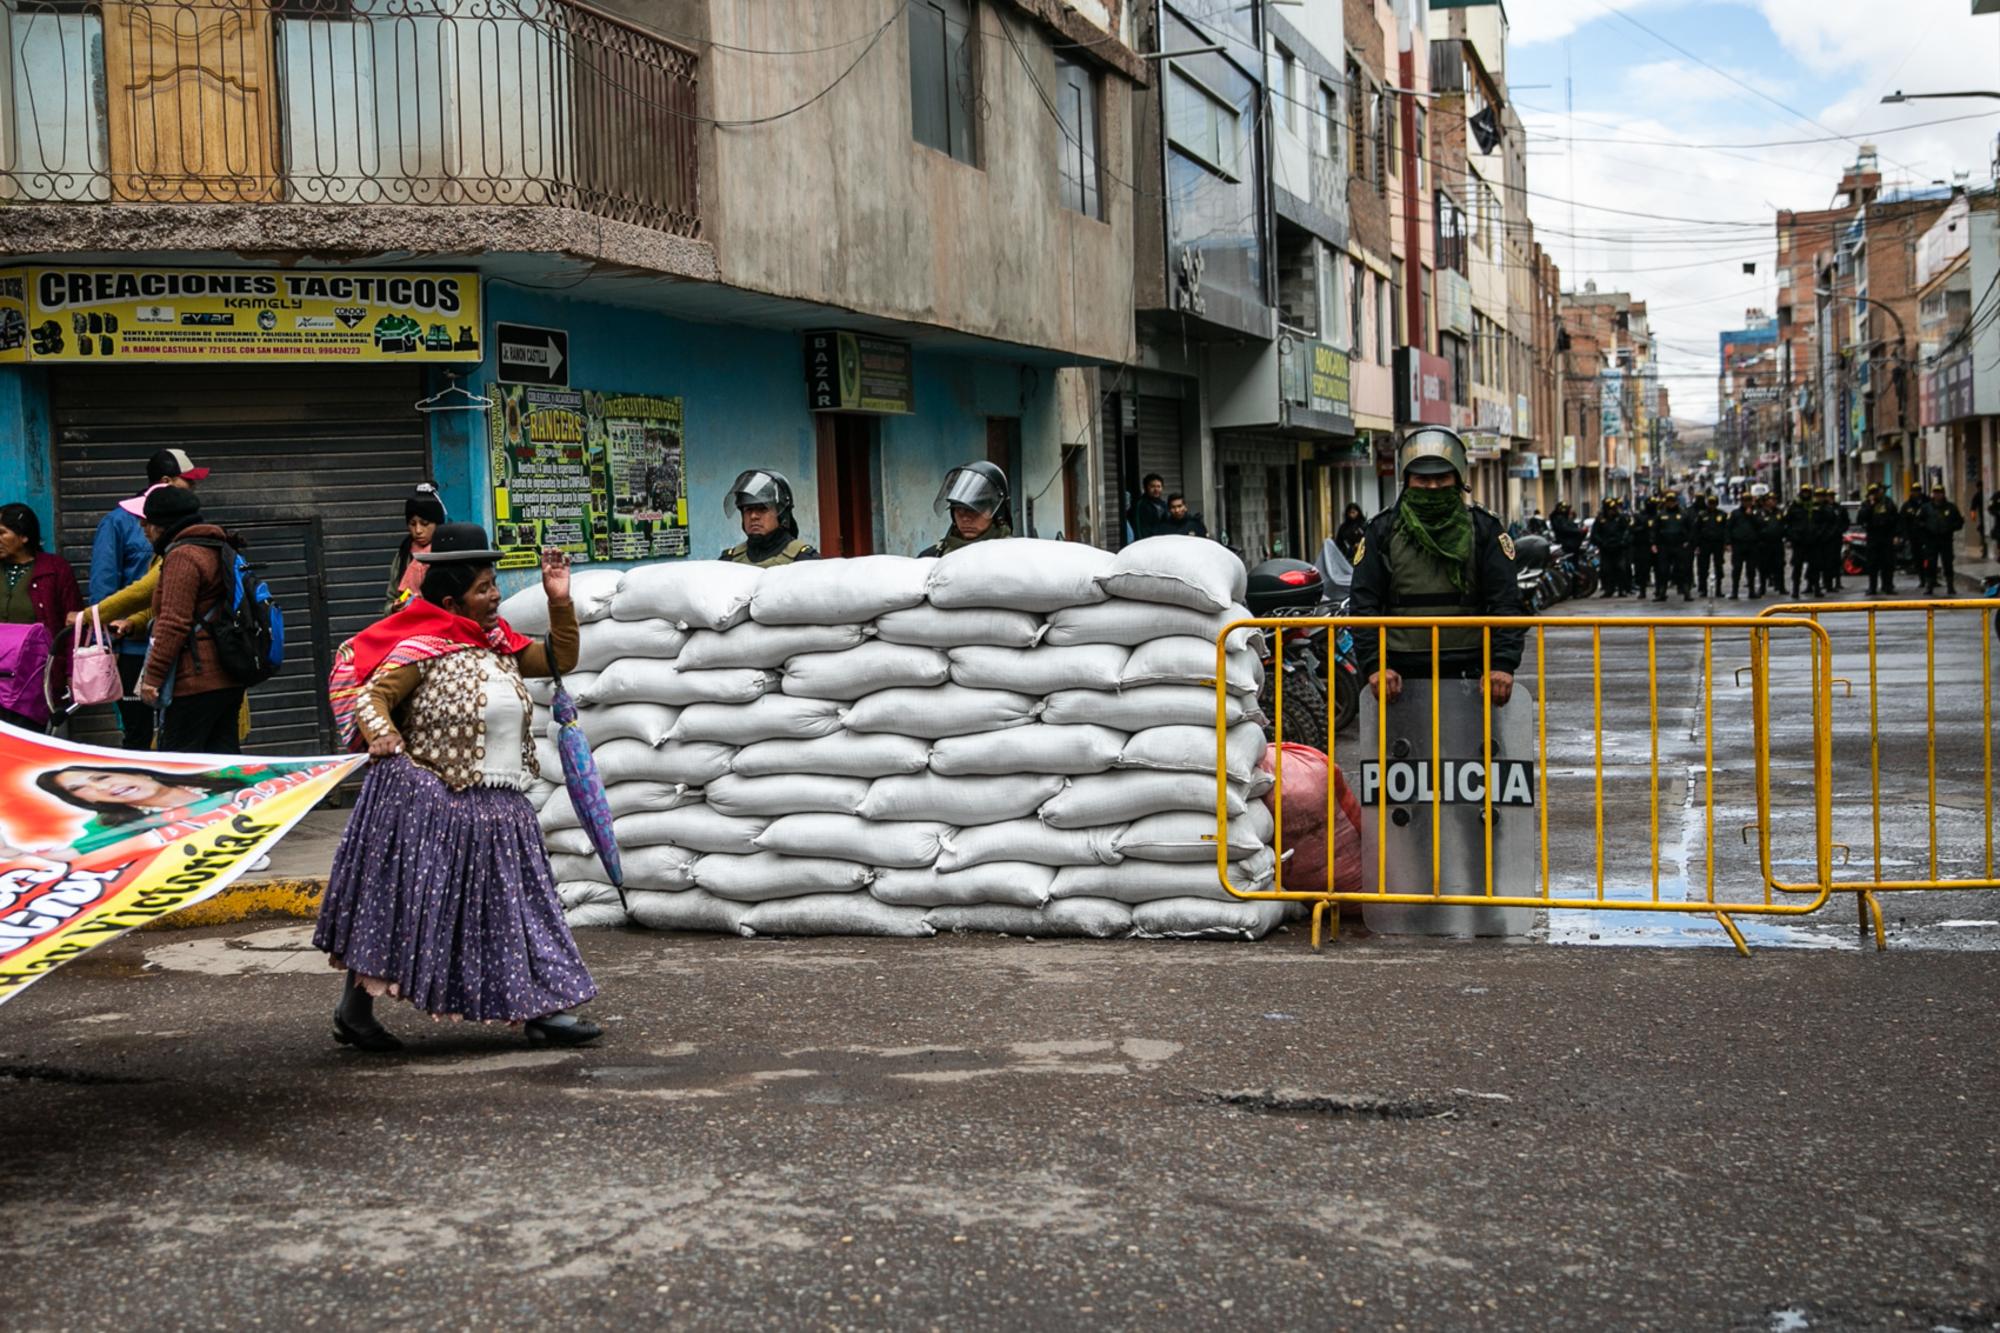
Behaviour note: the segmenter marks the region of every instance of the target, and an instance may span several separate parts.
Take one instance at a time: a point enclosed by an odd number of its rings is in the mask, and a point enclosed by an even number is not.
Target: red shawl
[[[339,648],[329,680],[329,692],[340,742],[351,750],[365,746],[353,721],[360,693],[374,672],[385,665],[395,668],[468,648],[481,648],[508,655],[518,654],[534,642],[500,619],[491,631],[484,630],[474,620],[448,612],[420,597],[375,623]]]

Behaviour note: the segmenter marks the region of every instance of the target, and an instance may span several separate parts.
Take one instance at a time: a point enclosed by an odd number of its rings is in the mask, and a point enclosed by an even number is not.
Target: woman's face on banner
[[[78,800],[95,804],[109,804],[145,807],[162,803],[162,798],[168,793],[176,790],[145,774],[110,770],[70,769],[57,776],[57,784]]]

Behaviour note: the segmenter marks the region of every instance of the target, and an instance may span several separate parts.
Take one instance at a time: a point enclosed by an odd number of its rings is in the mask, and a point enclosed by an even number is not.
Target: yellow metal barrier
[[[1749,950],[1733,916],[1801,917],[1817,911],[1832,893],[1831,752],[1831,639],[1810,616],[1594,617],[1282,617],[1235,620],[1217,635],[1217,868],[1222,887],[1237,899],[1312,902],[1312,943],[1319,948],[1325,911],[1342,903],[1649,912],[1713,915],[1741,953]],[[1338,829],[1333,778],[1328,779],[1326,881],[1322,888],[1285,887],[1283,754],[1274,767],[1276,877],[1271,888],[1237,887],[1230,879],[1227,757],[1227,645],[1231,635],[1248,628],[1271,633],[1277,741],[1283,745],[1284,636],[1319,629],[1375,634],[1379,661],[1388,662],[1388,632],[1397,628],[1427,631],[1430,643],[1431,743],[1428,779],[1432,847],[1428,887],[1392,888],[1388,863],[1389,727],[1377,722],[1374,890],[1343,891],[1333,888]],[[1494,711],[1491,678],[1494,631],[1514,628],[1533,638],[1540,873],[1540,894],[1497,893],[1494,862]],[[1700,634],[1705,888],[1698,897],[1664,897],[1660,880],[1660,638]],[[1629,632],[1646,636],[1650,865],[1644,897],[1613,897],[1606,864],[1605,635]],[[1551,638],[1588,633],[1591,656],[1591,781],[1596,839],[1594,886],[1586,893],[1555,892],[1551,877],[1548,653]],[[1447,893],[1443,886],[1441,632],[1461,628],[1477,629],[1481,638],[1481,740],[1484,891]],[[1752,642],[1751,738],[1756,757],[1754,782],[1760,890],[1754,897],[1718,895],[1715,850],[1714,659],[1717,631],[1741,632]],[[1782,883],[1774,873],[1771,827],[1770,638],[1780,634],[1800,637],[1807,647],[1814,827],[1810,854],[1817,873],[1812,884]],[[1329,768],[1339,767],[1338,738],[1330,715],[1327,728]]]
[[[1990,599],[1964,598],[1783,604],[1766,609],[1759,618],[1790,623],[1803,618],[1818,624],[1822,617],[1865,619],[1865,640],[1871,851],[1866,876],[1834,876],[1833,890],[1858,893],[1864,928],[1871,916],[1878,947],[1885,942],[1881,911],[1873,896],[1877,892],[1980,889],[2000,888],[2000,876],[1996,876],[1994,803],[1993,616],[2000,613],[2000,604]],[[1883,617],[1923,617],[1924,679],[1924,739],[1926,774],[1927,878],[1892,878],[1884,868],[1881,696],[1883,682],[1880,655]],[[1938,719],[1938,617],[1942,614],[1953,620],[1970,620],[1979,644],[1979,712],[1980,726],[1979,804],[1982,814],[1984,857],[1978,873],[1954,877],[1940,874]],[[1815,892],[1818,886],[1777,883],[1775,887],[1785,892]],[[1839,740],[1838,718],[1829,714],[1829,744]],[[1765,642],[1761,656],[1767,668],[1769,645]],[[1752,660],[1753,675],[1761,662]]]

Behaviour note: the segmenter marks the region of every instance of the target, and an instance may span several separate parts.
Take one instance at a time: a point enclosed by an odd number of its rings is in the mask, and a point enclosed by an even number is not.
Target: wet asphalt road
[[[296,924],[128,938],[11,1002],[0,1019],[0,1102],[11,1130],[4,1160],[9,1328],[403,1326],[747,1327],[1966,1328],[1993,1326],[2000,1297],[2000,1057],[1992,1040],[2000,977],[1984,954],[1606,949],[1358,940],[1314,957],[1296,929],[1247,946],[963,939],[752,941],[594,930],[583,937],[612,1035],[587,1052],[535,1052],[504,1031],[438,1027],[393,1014],[412,1051],[374,1059],[335,1048],[326,1018],[337,988]]]
[[[1316,957],[1296,925],[1252,946],[990,939],[755,941],[596,929],[581,936],[610,1037],[584,1052],[533,1051],[507,1031],[441,1027],[385,1010],[412,1050],[371,1060],[329,1040],[335,981],[294,923],[125,938],[0,1009],[0,1103],[12,1132],[0,1161],[10,1329],[302,1325],[710,1327],[2000,1328],[2000,1064],[1995,927],[1994,892],[1890,895],[1891,952],[1855,949],[1849,897],[1802,921],[1743,925],[1759,951],[1738,959],[1709,919],[1556,912],[1534,942],[1445,943],[1350,936]],[[1621,893],[1650,893],[1651,792],[1660,793],[1659,869],[1668,896],[1705,884],[1712,770],[1718,893],[1759,894],[1748,696],[1727,674],[1748,652],[1717,629],[1713,692],[1705,691],[1698,631],[1657,632],[1661,777],[1653,782],[1644,630],[1604,632],[1607,882]],[[1594,879],[1596,763],[1587,630],[1550,629],[1552,880],[1558,893]],[[1884,651],[1878,692],[1885,866],[1929,868],[1922,631]],[[1812,723],[1797,673],[1773,692],[1774,862],[1810,872]],[[1946,874],[1983,872],[1984,752],[1977,726],[1948,725],[1939,711],[1940,860]],[[1840,628],[1835,661],[1858,695],[1835,706],[1837,827],[1859,870],[1873,866],[1865,675],[1847,660],[1866,630]],[[1939,699],[1977,699],[1978,641],[1939,624]],[[1540,941],[1699,947],[1553,948]]]

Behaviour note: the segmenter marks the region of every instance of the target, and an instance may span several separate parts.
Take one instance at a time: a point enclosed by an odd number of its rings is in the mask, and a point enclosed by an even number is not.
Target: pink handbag
[[[85,631],[84,623],[80,618],[77,625],[78,641],[72,656],[70,687],[73,708],[114,703],[123,697],[123,686],[118,667],[117,651],[104,633],[97,608],[93,605],[89,614],[89,632]]]

